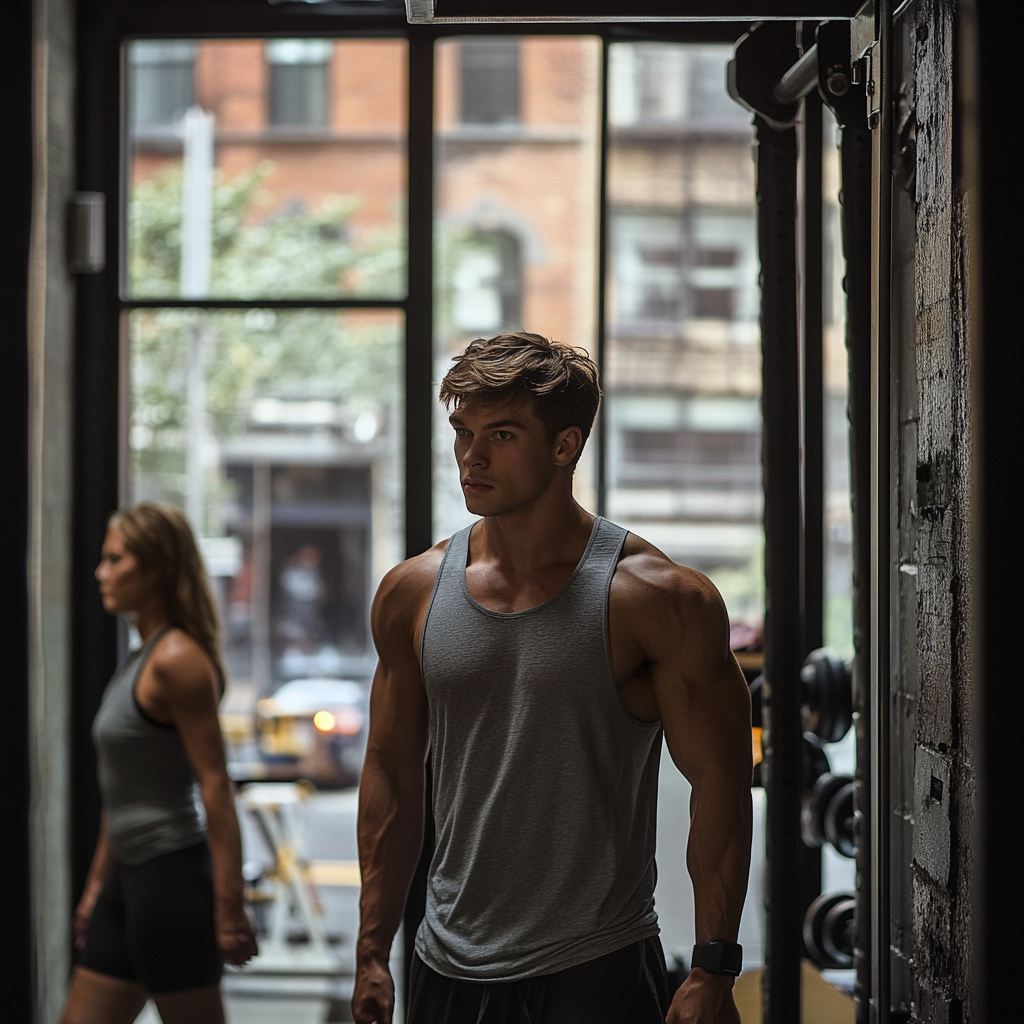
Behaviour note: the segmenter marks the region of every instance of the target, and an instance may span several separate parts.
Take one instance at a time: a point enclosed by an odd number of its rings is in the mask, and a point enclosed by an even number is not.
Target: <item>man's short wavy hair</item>
[[[491,338],[475,340],[459,355],[441,383],[439,397],[447,410],[452,411],[473,401],[500,404],[523,397],[532,398],[535,413],[547,428],[551,437],[569,426],[579,426],[585,444],[591,431],[601,400],[598,369],[586,351],[531,333],[501,333]]]

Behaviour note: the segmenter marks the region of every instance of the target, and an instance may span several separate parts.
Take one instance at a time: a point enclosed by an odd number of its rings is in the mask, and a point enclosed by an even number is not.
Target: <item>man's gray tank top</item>
[[[416,951],[427,965],[447,977],[508,981],[562,970],[659,933],[654,905],[657,790],[662,724],[637,721],[623,707],[613,672],[608,625],[608,592],[627,531],[597,517],[584,556],[565,586],[548,602],[518,613],[499,613],[483,607],[470,596],[465,582],[470,527],[453,536],[446,549],[422,632],[421,664],[429,711],[436,846],[429,873],[425,917],[416,936]]]
[[[167,629],[158,631],[144,647],[130,655],[116,672],[107,687],[93,725],[93,737],[98,757],[98,778],[106,813],[108,842],[117,861],[131,866],[142,864],[159,855],[192,846],[203,840],[205,833],[196,798],[196,780],[177,730],[148,717],[136,701],[136,686],[141,670],[157,641]]]

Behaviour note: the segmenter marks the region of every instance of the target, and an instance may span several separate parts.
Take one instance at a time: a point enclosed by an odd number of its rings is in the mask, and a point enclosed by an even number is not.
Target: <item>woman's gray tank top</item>
[[[583,558],[561,591],[545,603],[519,613],[499,613],[483,607],[469,595],[465,579],[470,527],[452,537],[444,556],[422,632],[421,664],[429,711],[436,846],[429,873],[425,916],[416,937],[416,950],[427,965],[445,976],[483,980],[510,980],[562,970],[658,933],[654,902],[657,785],[662,732],[660,722],[641,723],[624,710],[614,677],[608,627],[608,592],[627,531],[597,517]]]
[[[206,836],[196,797],[196,780],[177,730],[148,717],[136,701],[136,686],[141,670],[157,641],[167,629],[158,631],[143,647],[128,657],[110,680],[93,724],[93,737],[98,757],[98,779],[106,812],[108,842],[117,861],[129,865],[139,865],[159,855],[192,846]]]

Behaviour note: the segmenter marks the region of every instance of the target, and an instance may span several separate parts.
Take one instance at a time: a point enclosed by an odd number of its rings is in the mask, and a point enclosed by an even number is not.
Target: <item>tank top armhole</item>
[[[455,544],[456,534],[450,538],[445,550],[435,578],[430,600],[422,625],[419,648],[419,657],[421,677],[425,679],[425,667],[424,656],[426,648],[425,643],[428,626],[433,608],[441,583],[449,557]]]
[[[630,532],[617,526],[622,532],[609,565],[602,590],[604,602],[604,610],[602,626],[605,655],[609,680],[613,693],[613,697],[623,717],[630,725],[644,729],[659,729],[663,726],[660,717],[649,722],[634,717],[626,708],[617,684],[611,646],[610,627],[610,590],[614,575],[622,558],[625,544]],[[609,523],[610,527],[617,525]]]
[[[143,669],[158,641],[173,627],[169,625],[160,629],[143,648],[140,652],[141,657],[131,682],[131,695],[133,704],[140,716],[149,724],[158,728],[173,731],[177,729],[174,724],[162,722],[152,717],[143,707],[137,697],[137,685]]]

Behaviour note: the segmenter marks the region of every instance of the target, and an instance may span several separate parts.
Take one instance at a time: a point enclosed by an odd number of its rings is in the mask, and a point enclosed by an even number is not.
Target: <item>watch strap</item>
[[[698,967],[711,974],[737,976],[742,972],[742,947],[739,943],[721,940],[695,944],[693,950],[690,969]]]

